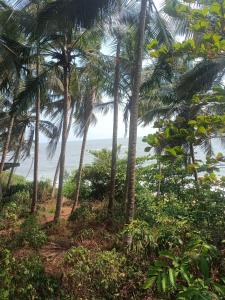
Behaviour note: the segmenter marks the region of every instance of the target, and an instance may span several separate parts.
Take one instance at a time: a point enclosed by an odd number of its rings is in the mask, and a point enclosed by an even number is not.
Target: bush
[[[72,221],[86,221],[94,218],[95,216],[94,211],[93,213],[91,205],[87,204],[83,204],[78,208],[70,215],[69,220]]]
[[[51,182],[50,180],[41,180],[40,182],[39,180],[38,189],[38,198],[39,202],[42,202],[47,201],[51,199],[51,193],[52,189]]]
[[[216,281],[213,277],[212,268],[212,264],[217,254],[215,247],[200,239],[196,239],[191,241],[179,255],[176,255],[169,251],[162,251],[158,259],[150,266],[147,280],[144,287],[147,289],[152,288],[154,285],[160,295],[164,294],[164,299],[209,299],[207,300],[216,299],[224,299],[225,293],[225,286],[221,283],[218,277]]]
[[[60,293],[59,290],[59,282],[55,279],[45,273],[43,265],[40,257],[34,255],[20,259],[15,260],[12,256],[9,250],[5,249],[0,249],[0,266],[1,264],[0,273],[0,299],[3,300],[13,299],[24,300],[34,299],[35,300],[47,300],[45,299],[53,300],[58,298]]]
[[[13,202],[17,203],[18,211],[18,215],[19,217],[24,215],[25,214],[29,211],[30,211],[31,204],[31,200],[29,191],[25,190],[21,190],[12,195],[10,200]]]
[[[6,229],[13,228],[17,225],[18,217],[18,207],[16,202],[10,202],[1,210],[0,217],[0,229]]]
[[[74,247],[69,250],[65,256],[65,262],[66,266],[70,269],[67,280],[68,287],[74,286],[75,288],[72,292],[74,297],[80,298],[80,294],[87,299],[114,299],[119,297],[119,289],[124,279],[125,275],[124,271],[125,261],[125,257],[119,254],[115,250],[109,251],[103,251],[94,253],[87,249],[83,247]]]
[[[81,186],[80,199],[83,200],[91,199],[96,200],[103,200],[108,198],[110,180],[111,168],[111,151],[105,150],[107,149],[103,149],[99,151],[91,151],[90,153],[94,156],[94,160],[93,164],[85,166],[83,169],[82,182]],[[117,162],[116,188],[116,198],[118,201],[121,200],[121,195],[123,195],[125,185],[126,171],[126,160],[118,159]],[[73,198],[75,192],[76,172],[73,172],[67,179],[65,183],[64,191],[64,195],[69,198]]]
[[[116,297],[120,286],[125,276],[124,269],[125,261],[126,261],[125,257],[120,254],[114,250],[110,251],[104,251],[97,253],[94,265],[94,272],[93,276],[95,289],[100,293],[103,291],[102,296],[107,297]]]
[[[30,216],[22,223],[21,227],[21,231],[18,233],[17,238],[17,242],[19,245],[23,245],[27,244],[31,247],[36,249],[39,248],[45,244],[47,240],[47,236],[44,231],[41,230],[39,225],[35,216]]]
[[[129,246],[129,251],[131,251],[137,254],[144,254],[157,246],[157,239],[152,230],[152,229],[147,222],[139,220],[134,220],[133,222],[125,226],[124,230],[122,232],[122,238],[124,239],[128,237],[130,237],[132,241],[130,245]]]
[[[21,186],[26,184],[26,179],[22,176],[14,174],[12,177],[11,184],[11,186],[17,186],[15,185]],[[7,190],[6,189],[6,188],[8,181],[9,176],[9,172],[3,172],[1,175],[1,183],[3,191]]]
[[[10,287],[12,282],[12,276],[10,273],[11,269],[11,265],[12,259],[10,253],[10,251],[6,249],[2,249],[0,248],[0,290],[0,299],[3,300],[8,300],[9,298]]]
[[[63,188],[63,193],[66,198],[71,199],[73,200],[75,195],[76,181],[76,172],[72,172],[72,174],[66,178]],[[82,178],[80,189],[80,200],[83,201],[90,199],[91,191],[89,184],[90,183],[86,180],[85,179],[83,175]]]

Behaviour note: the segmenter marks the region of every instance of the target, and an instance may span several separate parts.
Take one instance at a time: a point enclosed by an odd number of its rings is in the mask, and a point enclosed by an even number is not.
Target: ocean
[[[47,143],[40,143],[39,160],[39,175],[40,179],[49,179],[52,181],[54,176],[60,152],[60,146],[57,147],[55,154],[53,158],[49,159],[47,153]],[[79,164],[79,160],[82,141],[68,141],[67,145],[66,154],[65,170],[69,173],[73,170],[77,168]],[[84,160],[84,164],[91,164],[93,161],[93,156],[88,152],[91,150],[100,150],[104,148],[111,151],[112,145],[112,139],[99,139],[97,140],[88,140],[87,142]],[[32,180],[33,176],[33,151],[30,157],[23,161],[21,161],[21,165],[17,168],[15,173],[23,176],[28,180]],[[118,141],[118,145],[121,145],[120,153],[120,157],[125,157],[128,149],[128,139],[124,138],[120,138]],[[147,145],[142,142],[142,138],[138,138],[137,143],[137,155],[142,156],[145,154],[144,150]]]
[[[49,159],[47,153],[47,143],[40,143],[39,166],[39,179],[48,179],[53,180],[54,175],[60,152],[60,145],[56,150],[55,154],[53,158]],[[69,173],[78,167],[81,145],[81,141],[68,141],[67,145],[66,156],[65,169],[67,173]],[[91,150],[100,150],[104,148],[110,151],[112,147],[112,143],[111,139],[99,139],[97,140],[88,140],[87,143],[84,160],[84,164],[91,164],[93,161],[93,156],[88,152]],[[26,161],[21,161],[21,165],[17,168],[15,173],[23,176],[28,180],[32,180],[33,176],[33,151],[30,157],[25,160]],[[125,157],[128,150],[128,138],[119,138],[118,141],[118,145],[121,145],[120,157]],[[144,150],[147,144],[142,142],[142,138],[138,138],[137,143],[137,156],[141,156],[146,155]],[[224,148],[218,140],[214,140],[213,144],[214,152],[216,153],[221,152],[225,154]],[[197,151],[197,157],[200,159],[204,157],[203,150],[199,148]],[[222,166],[220,174],[225,176],[225,169],[223,164]]]

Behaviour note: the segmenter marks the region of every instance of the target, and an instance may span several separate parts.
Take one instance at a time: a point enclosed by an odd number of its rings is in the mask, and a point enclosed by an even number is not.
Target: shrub
[[[11,184],[11,186],[17,186],[15,185],[21,186],[26,184],[26,179],[22,176],[14,174],[12,177]],[[5,191],[6,187],[8,182],[9,172],[3,172],[1,175],[1,182],[3,191]]]
[[[80,231],[78,236],[81,241],[89,239],[93,239],[95,234],[94,230],[91,228],[86,228]]]
[[[124,230],[122,232],[122,238],[124,239],[128,237],[130,237],[132,241],[130,245],[129,246],[129,250],[135,253],[139,254],[143,254],[156,247],[157,245],[157,240],[155,235],[148,223],[144,221],[138,220],[134,220],[133,222],[125,226]]]
[[[21,245],[27,244],[31,247],[36,249],[39,248],[45,244],[47,240],[47,236],[44,231],[41,230],[39,225],[35,216],[30,216],[23,222],[21,226],[21,230],[17,236],[17,243]]]
[[[120,254],[114,250],[110,251],[104,251],[97,253],[96,258],[94,264],[94,268],[93,281],[94,287],[100,294],[102,290],[103,291],[102,295],[106,297],[115,297],[118,292],[120,286],[125,276],[124,270],[123,268],[125,264],[125,257]]]
[[[17,225],[18,217],[18,207],[16,203],[15,202],[11,202],[4,206],[4,207],[1,212],[0,217],[0,229],[4,229],[13,228]]]
[[[119,297],[119,289],[122,283],[125,276],[124,270],[125,262],[125,257],[119,254],[115,250],[109,251],[102,251],[94,253],[87,249],[83,247],[74,247],[69,250],[65,256],[65,263],[70,269],[67,279],[67,283],[70,287],[74,286],[76,287],[72,292],[74,297],[78,297],[81,295],[87,299],[114,299]]]
[[[86,221],[92,219],[95,215],[92,209],[91,205],[87,204],[82,204],[81,206],[74,211],[71,215],[69,219],[71,221]]]
[[[11,271],[11,267],[12,259],[10,253],[10,251],[6,249],[1,249],[0,247],[0,299],[3,300],[8,300],[9,298],[10,287],[12,282],[12,276],[10,272]]]
[[[94,160],[93,164],[85,166],[83,169],[83,173],[82,180],[80,196],[81,200],[93,199],[94,200],[103,200],[108,197],[110,180],[111,164],[111,151],[105,150],[107,149],[103,149],[99,151],[89,151],[94,156]],[[123,193],[125,185],[126,171],[126,160],[118,159],[117,162],[116,188],[116,199],[121,201],[121,196]],[[67,179],[65,183],[64,191],[64,195],[69,198],[73,198],[75,190],[75,182],[76,172],[73,172]]]
[[[76,181],[76,172],[72,172],[72,174],[66,178],[63,188],[63,193],[66,198],[71,199],[73,200],[75,195]],[[80,189],[80,200],[83,201],[90,199],[91,191],[89,184],[90,183],[86,180],[85,179],[83,175],[82,178]]]
[[[33,255],[29,257],[26,257],[15,260],[8,249],[0,249],[0,279],[0,299],[3,300],[13,299],[24,300],[34,299],[35,300],[43,300],[47,299],[52,300],[57,299],[60,295],[59,282],[55,279],[45,273],[43,265],[40,257]]]
[[[197,299],[222,299],[225,295],[225,286],[221,285],[218,279],[215,281],[212,276],[211,269],[212,271],[212,263],[216,256],[216,248],[213,246],[200,239],[191,241],[180,255],[176,255],[169,251],[164,251],[160,252],[160,256],[149,269],[148,278],[144,286],[147,289],[152,288],[154,285],[159,293],[164,295],[164,299],[188,299],[192,300]]]
[[[43,202],[51,199],[51,189],[52,191],[51,181],[49,180],[41,180],[40,182],[39,180],[38,189],[38,198],[40,202]]]

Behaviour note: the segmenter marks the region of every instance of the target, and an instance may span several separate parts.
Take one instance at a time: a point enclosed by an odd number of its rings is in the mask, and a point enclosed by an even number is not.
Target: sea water
[[[51,159],[48,156],[47,148],[48,144],[44,143],[40,143],[39,160],[39,177],[42,179],[49,179],[52,181],[54,176],[60,152],[60,146],[57,147],[55,154]],[[81,146],[82,141],[68,141],[66,151],[65,171],[69,173],[78,167],[80,154]],[[112,139],[99,139],[97,140],[88,140],[87,142],[84,160],[84,164],[91,164],[93,161],[93,155],[88,151],[95,150],[99,150],[103,149],[111,150],[112,146]],[[25,160],[21,161],[21,165],[16,170],[16,174],[21,175],[27,178],[27,180],[32,180],[33,176],[33,158],[34,154],[31,150],[31,156]],[[126,157],[128,149],[128,139],[124,138],[118,140],[118,145],[121,145],[120,152],[120,157]],[[137,156],[141,156],[146,155],[145,148],[148,145],[142,141],[142,138],[138,138],[137,143]],[[213,148],[215,153],[222,152],[225,156],[225,151],[223,147],[219,140],[214,140],[213,144]],[[197,157],[202,160],[205,155],[203,151],[200,147],[197,150]],[[223,164],[221,170],[221,174],[225,176],[225,169]]]

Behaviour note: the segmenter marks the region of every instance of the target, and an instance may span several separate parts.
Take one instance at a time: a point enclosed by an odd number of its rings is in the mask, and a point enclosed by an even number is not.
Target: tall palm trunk
[[[57,181],[59,175],[60,165],[61,154],[60,154],[57,164],[54,177],[53,181],[52,188],[51,198],[54,198],[55,194],[56,185]],[[74,108],[76,106],[72,105],[72,107],[70,115],[68,127],[67,132],[67,140],[68,138],[71,127],[73,118]]]
[[[4,169],[4,167],[6,156],[8,152],[9,147],[12,133],[13,126],[14,124],[15,117],[13,114],[10,119],[10,121],[7,134],[6,140],[3,147],[2,156],[0,166],[0,176],[1,174]]]
[[[79,167],[78,170],[76,182],[76,188],[75,193],[74,202],[71,213],[73,213],[76,208],[77,208],[79,200],[80,190],[82,174],[84,158],[84,156],[86,145],[87,138],[89,126],[90,126],[90,120],[88,120],[85,126],[84,131],[83,137],[81,150],[80,157]]]
[[[162,168],[161,163],[162,162],[158,161],[158,170],[160,178],[158,179],[157,190],[157,197],[160,197],[161,193],[161,182]]]
[[[132,95],[130,117],[129,143],[128,158],[128,173],[127,188],[128,192],[127,197],[127,223],[132,222],[134,217],[135,195],[135,179],[136,157],[137,130],[138,116],[138,106],[139,96],[141,81],[142,63],[143,55],[144,37],[146,16],[147,4],[147,0],[141,0],[141,10],[139,20],[139,25],[137,35],[137,44],[135,64],[134,71],[134,78],[132,91]],[[129,244],[132,242],[131,237],[127,237],[126,243]]]
[[[114,109],[113,130],[112,151],[111,170],[110,191],[109,197],[108,214],[109,217],[112,217],[114,208],[115,196],[115,188],[116,178],[117,166],[116,168],[117,160],[117,151],[118,125],[118,115],[119,105],[120,77],[120,59],[121,41],[120,36],[118,39],[116,57],[115,73],[114,86]]]
[[[63,184],[65,165],[65,155],[66,149],[67,135],[67,131],[69,104],[69,97],[68,93],[69,87],[69,82],[68,61],[68,56],[66,52],[65,54],[64,77],[64,95],[63,120],[62,141],[61,145],[60,164],[60,169],[59,178],[58,191],[56,204],[56,208],[55,212],[54,221],[57,222],[59,221],[62,206],[63,188]]]
[[[35,140],[34,159],[34,165],[33,184],[33,191],[31,207],[31,213],[33,213],[35,212],[38,199],[38,184],[39,164],[39,140],[40,120],[40,107],[41,103],[40,94],[40,88],[38,88],[36,101],[35,106]],[[39,49],[37,49],[37,55],[36,72],[37,78],[39,75]]]
[[[195,157],[194,148],[192,143],[190,143],[190,153],[192,164],[195,165],[196,161],[195,162]],[[194,166],[193,172],[196,183],[198,183],[198,174],[196,169]]]
[[[24,125],[24,127],[21,133],[18,146],[16,151],[14,159],[12,168],[11,169],[7,184],[7,186],[6,190],[9,190],[11,183],[12,178],[15,168],[16,165],[19,159],[22,145],[23,143],[24,136],[26,127]]]
[[[56,185],[59,174],[60,166],[61,155],[60,153],[56,168],[55,172],[52,186],[51,199],[53,199],[55,195]]]

